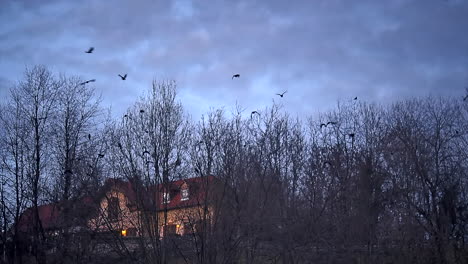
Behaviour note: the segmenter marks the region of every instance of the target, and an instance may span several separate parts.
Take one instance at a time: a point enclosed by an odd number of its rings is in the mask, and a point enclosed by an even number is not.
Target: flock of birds
[[[79,84],[81,85],[85,85],[89,83],[94,82],[97,80],[95,79],[92,79],[85,81]],[[90,47],[89,49],[84,52],[88,54],[94,53],[92,52],[96,49],[94,47]],[[127,74],[121,75],[122,74],[118,74],[118,75],[123,81],[126,80],[127,76]]]
[[[332,121],[328,121],[330,122],[320,124],[320,128],[326,127],[330,125],[336,125],[337,123]],[[119,76],[123,82],[126,80],[128,75],[126,72],[124,75],[118,74],[118,78]],[[95,79],[90,79],[79,84],[81,85],[85,85],[89,83],[94,82],[97,80]],[[288,91],[287,90],[283,92],[274,94],[282,98],[283,98]],[[84,52],[91,55],[95,49],[94,47],[90,47],[89,49]],[[255,114],[259,115],[261,114],[257,111],[255,110],[251,112],[250,118],[252,118]],[[238,78],[240,78],[240,73],[235,73],[237,74],[233,74],[231,79]],[[355,135],[354,133],[351,133],[347,134],[350,138],[354,139]],[[139,113],[143,113],[145,112],[142,108]],[[468,95],[463,99],[464,101],[468,99]],[[354,96],[353,100],[357,100],[359,98],[355,97]],[[126,113],[123,117],[129,117]],[[88,135],[89,139],[91,138],[91,135]],[[98,155],[101,157],[102,153]]]

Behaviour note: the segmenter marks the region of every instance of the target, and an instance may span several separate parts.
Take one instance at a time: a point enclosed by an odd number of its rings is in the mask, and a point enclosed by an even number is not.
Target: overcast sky
[[[195,119],[210,108],[224,107],[229,113],[238,104],[250,111],[271,105],[272,101],[281,102],[290,114],[311,114],[332,108],[339,100],[346,101],[356,96],[361,100],[372,102],[390,102],[414,96],[436,95],[463,96],[468,85],[468,0],[377,0],[361,1],[339,0],[300,0],[228,1],[198,0],[162,1],[152,0],[116,1],[0,0],[0,96],[5,97],[10,87],[21,78],[26,66],[47,65],[53,72],[80,76],[84,79],[97,79],[92,85],[103,97],[105,106],[112,106],[113,115],[120,115],[151,87],[152,80],[177,80],[180,100]],[[128,73],[127,81],[123,81],[116,75]],[[92,46],[96,49],[91,55],[83,52]],[[274,93],[286,91],[284,98],[280,98]],[[240,79],[230,79],[234,73],[240,73]]]

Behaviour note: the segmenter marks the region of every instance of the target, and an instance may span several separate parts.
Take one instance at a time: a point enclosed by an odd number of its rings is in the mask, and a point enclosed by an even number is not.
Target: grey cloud
[[[299,113],[313,109],[325,109],[337,101],[356,96],[367,100],[383,102],[431,93],[453,95],[461,93],[468,82],[468,35],[463,33],[468,26],[468,1],[418,1],[414,0],[364,1],[325,0],[321,1],[180,1],[119,1],[110,3],[101,1],[47,1],[44,5],[32,0],[5,5],[0,12],[0,21],[5,27],[0,30],[0,56],[6,60],[0,63],[2,78],[12,80],[20,79],[25,64],[45,64],[65,72],[98,79],[96,85],[108,102],[113,102],[117,112],[123,112],[122,105],[129,105],[150,85],[153,78],[178,80],[181,97],[191,112],[202,112],[212,106],[233,107],[235,101],[246,107],[261,107],[270,104],[276,92],[288,89],[288,95],[282,100],[287,110]],[[115,76],[119,73],[129,73],[129,80],[123,83]],[[90,46],[96,46],[96,52],[88,57],[83,51]],[[231,80],[232,73],[240,73],[242,78]]]

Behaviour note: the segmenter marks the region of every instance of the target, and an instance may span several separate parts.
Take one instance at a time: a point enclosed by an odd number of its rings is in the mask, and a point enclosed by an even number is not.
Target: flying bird
[[[287,94],[287,91],[284,91],[284,92],[280,94],[280,93],[275,94],[279,96],[282,98],[283,97],[286,92]]]
[[[239,78],[240,76],[240,74],[235,74],[232,76],[232,80],[234,78]]]
[[[126,74],[123,76],[119,74],[118,75],[122,80],[126,80],[127,76],[127,74]]]
[[[84,85],[91,82],[95,82],[97,80],[94,79],[90,79],[92,80],[88,80],[84,82],[80,83],[80,85]]]
[[[90,47],[86,52],[85,50],[85,53],[89,53],[89,54],[93,52],[94,51],[94,47]]]

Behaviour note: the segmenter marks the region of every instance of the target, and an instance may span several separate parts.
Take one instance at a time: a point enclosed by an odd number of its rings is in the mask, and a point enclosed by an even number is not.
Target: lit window
[[[164,192],[163,195],[163,203],[167,203],[166,204],[170,202],[170,194],[168,192]]]
[[[182,189],[181,192],[181,200],[184,201],[189,199],[189,194],[188,189]]]
[[[121,233],[122,236],[126,237],[127,235],[127,230],[122,230]]]

